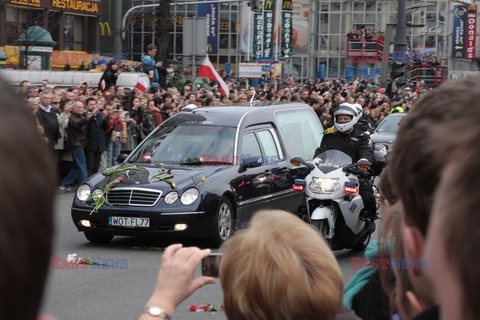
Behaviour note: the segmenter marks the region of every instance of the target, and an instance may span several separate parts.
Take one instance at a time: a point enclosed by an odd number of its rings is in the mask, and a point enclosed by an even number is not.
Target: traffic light
[[[403,76],[404,74],[404,73],[401,69],[406,65],[403,63],[393,63],[392,66],[392,70],[390,74],[391,79],[393,80]]]
[[[262,0],[251,0],[248,2],[248,6],[250,6],[251,10],[255,12],[260,12],[262,9]]]

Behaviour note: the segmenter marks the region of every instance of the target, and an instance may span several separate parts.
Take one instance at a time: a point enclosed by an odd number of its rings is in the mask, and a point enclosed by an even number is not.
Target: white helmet
[[[358,121],[361,115],[357,107],[353,104],[347,103],[342,103],[334,113],[334,125],[337,130],[341,132],[345,132],[348,131],[353,128]],[[348,122],[342,123],[337,123],[337,116],[341,115],[347,115],[353,117],[351,118],[353,119]]]
[[[188,111],[186,112],[192,111],[197,108],[198,108],[197,105],[193,104],[189,104],[182,108],[182,111]]]
[[[353,104],[353,106],[357,109],[358,113],[358,118],[357,123],[363,115],[363,109],[361,105],[357,103]]]

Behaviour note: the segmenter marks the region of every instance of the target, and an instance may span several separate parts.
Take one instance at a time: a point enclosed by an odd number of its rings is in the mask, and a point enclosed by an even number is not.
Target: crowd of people
[[[363,28],[359,29],[353,29],[348,33],[347,34],[347,38],[352,41],[376,41],[382,39],[384,36],[384,32],[380,31],[375,28]]]
[[[330,80],[311,81],[306,83],[295,81],[294,77],[287,77],[284,83],[275,91],[273,85],[267,81],[257,88],[233,80],[227,81],[230,91],[229,96],[222,96],[216,86],[208,84],[193,91],[195,85],[187,76],[183,80],[184,84],[179,88],[174,86],[163,88],[153,86],[148,93],[135,89],[131,92],[116,84],[116,62],[109,62],[100,81],[106,83],[103,88],[93,88],[84,83],[72,88],[49,87],[46,82],[39,88],[26,81],[20,82],[20,94],[27,99],[32,111],[36,115],[38,132],[56,153],[62,180],[59,187],[63,190],[67,190],[91,175],[115,164],[119,153],[129,153],[151,132],[170,117],[183,110],[208,106],[227,106],[237,104],[248,104],[252,97],[260,104],[292,102],[302,102],[310,105],[317,114],[325,129],[331,127],[333,111],[343,102],[360,104],[364,111],[364,120],[369,122],[369,131],[373,131],[377,124],[394,110],[409,111],[416,100],[427,91],[420,83],[412,83],[410,87],[381,88],[373,81],[356,80],[351,82]],[[68,171],[73,163],[73,170]]]

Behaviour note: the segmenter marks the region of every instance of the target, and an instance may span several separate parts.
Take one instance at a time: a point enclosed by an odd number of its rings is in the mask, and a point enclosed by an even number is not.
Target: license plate
[[[125,217],[124,217],[109,217],[109,225],[114,226],[130,228],[146,228],[150,227],[150,219],[148,218]]]

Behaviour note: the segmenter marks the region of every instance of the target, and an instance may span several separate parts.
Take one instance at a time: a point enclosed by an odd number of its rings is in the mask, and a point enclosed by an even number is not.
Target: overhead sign
[[[258,58],[263,56],[263,35],[264,31],[263,26],[264,19],[263,18],[263,14],[259,13],[254,13],[253,16],[253,46],[252,55],[254,59],[258,59]]]
[[[43,8],[48,9],[65,11],[93,15],[100,15],[102,12],[102,5],[100,1],[84,0],[0,0],[0,2],[15,5],[31,7]]]
[[[219,23],[219,8],[218,3],[201,3],[197,5],[197,17],[206,17],[206,27],[205,31],[207,36],[207,54],[218,54],[218,45]]]
[[[475,58],[476,40],[476,30],[477,10],[477,6],[475,5],[469,5],[468,8],[467,24],[466,33],[467,34],[466,39],[467,37],[466,44],[466,58],[472,60]]]
[[[258,63],[240,63],[239,66],[239,78],[261,78],[264,72],[262,70],[262,64]]]
[[[280,55],[281,59],[286,59],[290,58],[292,54],[293,42],[293,19],[292,21],[293,13],[292,14],[293,7],[292,0],[282,0],[282,9],[281,14],[282,18],[281,31],[282,36],[281,39],[281,50]]]
[[[273,56],[273,47],[274,25],[274,18],[275,0],[264,0],[264,29],[263,52],[263,56],[268,57]]]
[[[467,7],[460,5],[454,5],[454,15],[453,28],[454,26],[453,34],[453,38],[452,45],[453,43],[452,58],[466,59],[466,35],[467,13]]]

